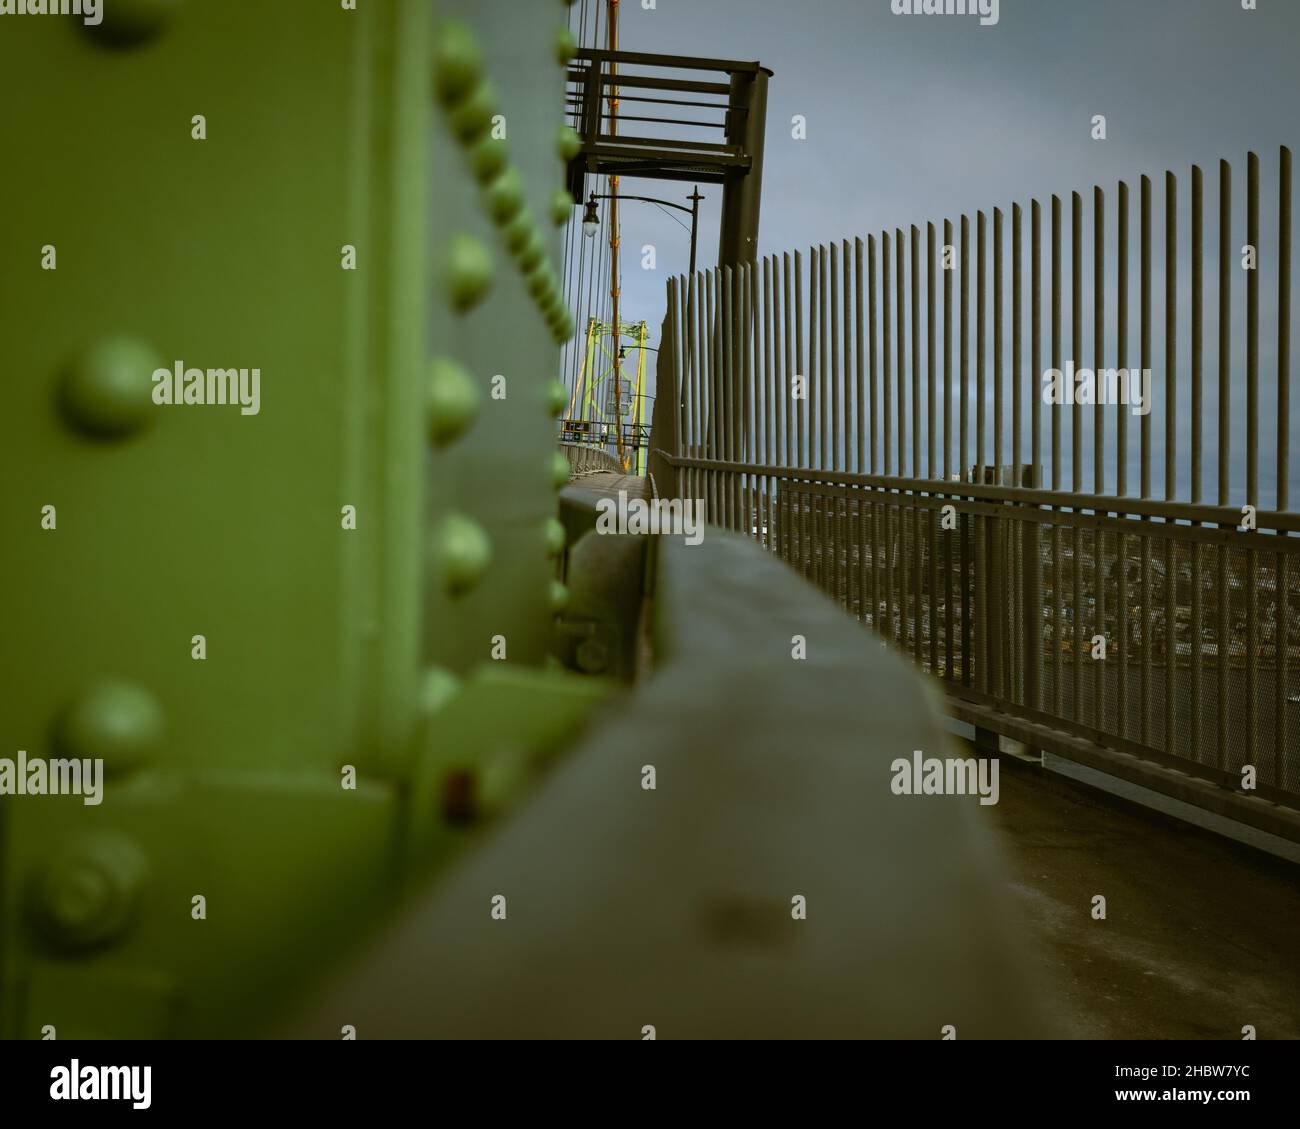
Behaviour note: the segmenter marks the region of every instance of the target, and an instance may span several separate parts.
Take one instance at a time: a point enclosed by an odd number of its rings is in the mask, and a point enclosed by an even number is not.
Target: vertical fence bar
[[[985,445],[986,413],[986,330],[987,317],[986,278],[987,274],[986,219],[984,212],[978,211],[976,218],[976,438],[974,481],[981,484],[989,482]],[[975,543],[975,632],[974,645],[978,660],[976,667],[976,686],[982,691],[989,692],[990,648],[987,611],[987,519],[976,513],[971,519]]]
[[[705,386],[707,371],[707,350],[703,344],[702,337],[706,323],[704,316],[704,281],[707,276],[697,272],[693,279],[692,344],[696,372],[695,385],[696,410],[695,415],[695,458],[704,458]],[[703,480],[705,476],[697,470],[693,476],[693,497],[702,501],[705,509],[704,520],[712,520],[713,516],[708,509],[707,494]]]
[[[1017,202],[1012,209],[1012,358],[1010,375],[1012,394],[1012,485],[1022,487],[1023,422],[1022,287],[1023,280],[1022,208]],[[1015,611],[1014,636],[1020,659],[1013,662],[1011,695],[1013,700],[1028,706],[1025,670],[1030,651],[1026,628],[1037,626],[1028,615],[1028,592],[1025,571],[1030,561],[1026,537],[1031,521],[1013,522],[1013,530],[1018,525],[1019,540],[1015,549],[1015,563],[1012,598]]]
[[[1191,266],[1192,292],[1191,321],[1191,471],[1190,494],[1193,504],[1202,502],[1203,381],[1203,184],[1202,169],[1193,165],[1191,185]],[[1192,756],[1200,764],[1203,760],[1202,736],[1203,598],[1201,578],[1202,547],[1199,541],[1191,544],[1191,638],[1189,660],[1191,707],[1190,712],[1190,732]]]
[[[1166,372],[1165,497],[1167,501],[1176,500],[1177,380],[1177,186],[1174,174],[1167,170],[1165,185],[1165,242],[1166,246],[1165,297]],[[1165,699],[1165,752],[1175,754],[1175,733],[1178,651],[1177,640],[1176,569],[1177,558],[1174,537],[1165,537],[1165,646],[1166,676]]]
[[[914,479],[923,477],[921,454],[920,401],[920,367],[919,308],[920,304],[919,229],[913,224],[910,230],[910,342],[912,379],[911,384],[911,422],[912,452],[911,475]]]
[[[987,475],[985,441],[986,417],[986,278],[987,270],[985,213],[978,211],[976,219],[976,381],[975,401],[976,407],[975,482],[988,482]]]
[[[774,261],[771,257],[763,260],[763,463],[770,467],[776,465],[776,391],[772,350],[772,269]],[[770,551],[775,545],[774,534],[777,522],[775,506],[776,479],[765,479],[763,485],[763,503],[767,512],[767,547]]]
[[[951,482],[952,428],[952,339],[953,273],[948,260],[949,249],[953,246],[953,227],[950,220],[944,220],[943,310],[943,478]],[[952,679],[954,671],[953,575],[952,529],[945,529],[943,539],[945,665],[944,678]]]
[[[841,244],[842,293],[843,367],[844,423],[844,469],[860,471],[860,455],[861,431],[854,428],[855,411],[857,407],[853,374],[852,270],[851,248],[847,238]]]
[[[1117,607],[1117,631],[1119,638],[1119,656],[1117,690],[1117,733],[1126,739],[1129,732],[1129,684],[1128,661],[1130,647],[1128,576],[1129,565],[1127,533],[1119,531],[1116,538],[1118,578]],[[1127,378],[1129,322],[1129,193],[1127,184],[1121,181],[1118,185],[1117,210],[1117,296],[1116,303],[1117,365],[1121,379]],[[1116,406],[1116,494],[1122,496],[1127,493],[1128,427],[1128,397],[1118,396]]]
[[[881,391],[882,395],[881,428],[883,447],[883,473],[888,476],[894,473],[892,450],[892,422],[891,283],[891,238],[887,230],[881,233]],[[883,638],[888,639],[892,629],[892,567],[889,538],[890,522],[887,492],[882,491],[880,504],[882,524],[881,539],[878,543],[882,553],[884,613]]]
[[[867,469],[864,445],[867,441],[865,403],[866,392],[865,375],[863,311],[863,260],[864,248],[863,241],[860,237],[855,239],[854,250],[854,326],[856,381],[857,392],[856,401],[857,416],[856,429],[858,437],[855,470],[860,474]],[[874,474],[875,468],[873,441],[870,468]]]
[[[1062,670],[1062,637],[1064,612],[1062,590],[1061,547],[1061,532],[1059,523],[1054,521],[1052,528],[1053,674],[1053,697],[1055,712],[1061,716],[1064,706],[1064,696]],[[1062,370],[1061,347],[1061,201],[1055,194],[1052,198],[1051,229],[1052,258],[1051,299],[1051,330],[1052,368],[1057,374]],[[1061,396],[1056,396],[1051,407],[1052,431],[1052,491],[1061,490]]]
[[[756,263],[744,265],[742,279],[742,307],[744,315],[741,324],[741,331],[744,338],[744,385],[746,394],[744,460],[751,464],[757,461],[758,433],[760,421],[757,391],[759,364],[757,313]],[[741,475],[745,536],[761,541],[761,526],[758,517],[757,479],[752,474]]]
[[[690,400],[690,382],[692,378],[692,357],[690,351],[690,277],[683,275],[676,279],[676,302],[673,311],[673,351],[677,365],[675,385],[677,396],[677,455],[685,455],[689,438],[686,430],[689,426],[686,408]],[[676,472],[677,497],[685,497],[684,485],[689,482],[689,472],[679,467]],[[646,450],[646,461],[649,465],[650,453]]]
[[[995,469],[994,484],[1000,484],[1000,476],[1003,459],[1004,425],[1003,381],[1003,214],[1000,208],[995,208],[993,214],[993,465]]]
[[[724,300],[723,319],[724,347],[723,389],[724,395],[724,457],[729,464],[737,461],[740,430],[738,423],[739,393],[739,320],[737,308],[740,290],[740,266],[724,268]],[[737,475],[731,470],[722,474],[726,495],[727,528],[735,530],[740,529]]]
[[[751,392],[751,433],[749,462],[754,468],[765,464],[766,426],[766,398],[764,335],[764,320],[761,280],[761,260],[756,260],[746,267],[748,290],[748,315],[746,323],[751,340],[749,352],[751,358],[749,384]],[[750,494],[750,507],[755,541],[761,546],[766,545],[766,476],[752,472],[747,478]]]
[[[960,379],[959,426],[959,472],[962,483],[968,479],[969,378],[969,218],[962,215],[960,227],[960,310],[959,343]],[[964,685],[971,685],[971,640],[968,535],[969,513],[961,513],[959,521],[958,533],[960,561],[961,653],[962,681]]]
[[[804,434],[806,425],[808,385],[808,370],[805,364],[804,339],[802,264],[802,253],[796,252],[794,258],[794,321],[795,343],[794,366],[790,371],[792,382],[798,386],[794,394],[794,401],[796,409],[796,451],[797,465],[800,469],[807,466]],[[791,308],[787,294],[787,314]],[[789,341],[789,326],[787,322],[787,344]]]
[[[1291,211],[1292,183],[1292,155],[1289,148],[1281,147],[1279,155],[1279,211],[1277,389],[1277,497],[1275,508],[1280,512],[1289,510],[1290,340],[1291,267],[1292,218]],[[1289,553],[1278,552],[1276,563],[1277,621],[1276,636],[1276,736],[1273,780],[1277,787],[1285,789],[1291,784],[1287,754],[1289,747],[1289,719],[1286,711],[1288,695],[1290,626],[1289,617]]]
[[[877,311],[877,295],[876,248],[874,236],[869,236],[867,242],[868,264],[868,312],[869,383],[870,471],[875,474],[878,468],[878,422]],[[880,578],[878,505],[874,499],[879,496],[873,491],[871,509],[871,527],[872,608],[871,619],[873,628],[880,634]]]
[[[1000,485],[1003,460],[1003,212],[995,207],[993,215],[993,451],[994,483]],[[993,633],[990,640],[991,668],[996,693],[1004,700],[1008,697],[1005,679],[1009,664],[1004,659],[1003,649],[1006,597],[1002,582],[1004,553],[1003,532],[1005,523],[999,518],[988,521],[991,558],[994,562],[990,588],[991,596]]]
[[[1076,372],[1081,363],[1083,350],[1082,313],[1082,197],[1076,191],[1071,198],[1071,353]],[[1071,530],[1071,572],[1073,585],[1072,598],[1071,639],[1072,719],[1082,721],[1081,701],[1082,691],[1080,640],[1082,617],[1081,552],[1081,529],[1076,523]],[[1074,395],[1072,408],[1071,471],[1072,488],[1076,493],[1082,490],[1083,469],[1082,408],[1078,397]]]
[[[911,387],[912,477],[919,479],[923,474],[921,463],[919,309],[919,229],[913,224],[910,229],[910,301],[909,305],[912,383]],[[922,511],[914,504],[909,511],[912,528],[912,576],[913,586],[912,609],[913,653],[915,662],[920,666],[922,639],[922,578],[923,550],[920,536]]]
[[[1151,368],[1151,185],[1148,177],[1142,176],[1140,184],[1140,364],[1143,380]],[[1150,536],[1143,533],[1141,546],[1142,622],[1142,657],[1139,700],[1141,742],[1151,744],[1151,692],[1152,660],[1151,569]],[[1150,498],[1150,431],[1151,417],[1148,413],[1142,416],[1141,431],[1141,498]]]
[[[866,386],[865,379],[866,369],[864,353],[863,299],[864,283],[864,242],[859,236],[854,243],[854,320],[857,404],[857,459],[856,470],[861,474],[866,468],[864,444],[871,443],[871,471],[875,471],[874,438],[869,441],[866,433],[867,419],[865,407]],[[859,615],[865,622],[868,588],[866,570],[867,502],[870,492],[864,489],[858,492],[858,522],[857,535],[858,553]],[[874,403],[871,412],[874,421]],[[872,363],[874,371],[874,355]]]
[[[808,467],[820,466],[818,442],[816,434],[816,413],[820,406],[820,395],[815,402],[812,395],[817,389],[818,370],[817,363],[818,340],[817,335],[818,313],[819,255],[816,247],[810,249],[809,274],[809,298],[808,369],[807,380],[809,401],[808,408],[808,428],[807,443]],[[807,562],[804,574],[815,579],[819,543],[817,523],[817,495],[810,491],[806,493],[808,518]]]
[[[830,264],[829,280],[830,288],[829,304],[830,322],[830,365],[829,376],[831,431],[831,470],[841,470],[840,446],[842,435],[840,400],[841,392],[839,252],[838,245],[833,241],[829,246]],[[833,546],[829,594],[838,601],[842,601],[843,570],[839,567],[841,541],[839,515],[840,503],[837,497],[828,500],[828,521],[831,533],[829,548]]]
[[[1258,510],[1259,367],[1259,244],[1260,192],[1258,155],[1248,153],[1247,188],[1247,243],[1254,251],[1253,269],[1247,270],[1247,503]],[[1246,763],[1258,765],[1258,655],[1257,552],[1252,546],[1246,549],[1247,644],[1246,667],[1247,743]]]
[[[783,384],[785,408],[785,429],[784,464],[787,468],[795,466],[795,434],[797,429],[795,416],[794,385],[797,371],[792,350],[791,315],[791,255],[787,252],[782,255],[782,299],[783,355]]]
[[[1105,313],[1104,290],[1105,255],[1105,213],[1104,194],[1099,186],[1094,186],[1093,247],[1093,268],[1094,282],[1093,305],[1094,332],[1093,349],[1097,393],[1095,397],[1094,428],[1094,492],[1100,495],[1105,492],[1104,417],[1102,370],[1105,366]],[[1104,560],[1105,538],[1099,523],[1093,533],[1094,583],[1094,634],[1107,638],[1106,624]],[[1101,730],[1106,728],[1105,690],[1105,671],[1100,661],[1094,659],[1093,700],[1092,718],[1094,727]]]
[[[821,246],[818,250],[819,309],[818,320],[819,344],[818,356],[819,360],[818,378],[819,400],[818,423],[819,427],[820,469],[831,469],[830,446],[830,403],[834,394],[828,362],[827,281],[827,247]]]
[[[819,288],[819,390],[820,394],[819,417],[821,460],[821,469],[830,469],[829,452],[829,409],[833,390],[828,360],[828,324],[827,247],[820,246],[818,256]],[[831,576],[831,528],[829,516],[831,501],[827,494],[822,493],[817,496],[820,521],[818,532],[821,541],[822,589],[833,596]]]
[[[861,431],[853,426],[856,403],[853,369],[852,292],[851,256],[849,240],[845,239],[841,244],[842,296],[844,426],[844,469],[859,469],[860,458]],[[852,511],[853,500],[861,491],[845,490],[840,518],[844,534],[844,583],[845,605],[848,610],[853,610],[853,576],[852,565],[854,550]]]
[[[1275,509],[1283,512],[1289,510],[1290,341],[1291,257],[1292,223],[1291,207],[1292,187],[1292,155],[1290,149],[1282,146],[1279,155],[1279,213],[1277,391],[1276,485],[1277,496]]]
[[[1041,258],[1041,206],[1037,200],[1031,200],[1031,337],[1030,408],[1032,487],[1042,489],[1042,438],[1041,381],[1042,375]],[[1026,704],[1032,709],[1042,709],[1043,636],[1042,565],[1042,526],[1037,520],[1031,520],[1026,528],[1028,562],[1027,623]]]
[[[708,413],[710,458],[716,460],[722,458],[720,437],[721,419],[720,377],[721,301],[721,270],[716,268],[708,274],[709,284],[707,290],[707,319],[706,323],[708,338],[706,345],[709,355],[709,406]],[[725,526],[725,514],[722,504],[718,473],[712,470],[708,476],[709,480],[710,514],[712,521],[719,526]]]
[[[1231,264],[1234,253],[1231,230],[1231,170],[1227,161],[1220,161],[1219,218],[1218,363],[1218,505],[1229,505],[1230,487],[1230,413]],[[1228,730],[1228,669],[1231,652],[1228,578],[1229,550],[1225,544],[1218,550],[1218,659],[1216,768],[1227,767]]]
[[[788,449],[790,424],[789,415],[788,378],[783,362],[786,348],[783,333],[784,307],[782,301],[783,274],[781,256],[772,255],[772,330],[773,392],[775,427],[773,437],[772,465],[788,467],[789,463],[786,453]],[[778,555],[785,561],[789,560],[788,524],[789,520],[788,497],[788,478],[774,479],[770,487],[775,496],[777,519],[776,543]]]
[[[840,307],[839,252],[838,245],[834,241],[829,245],[830,267],[829,276],[830,350],[829,383],[830,393],[830,460],[827,467],[837,471],[841,469],[840,446],[843,433],[840,410]]]
[[[795,386],[800,377],[799,354],[793,350],[796,328],[792,328],[793,303],[797,298],[797,290],[792,298],[792,263],[790,254],[786,251],[783,255],[782,288],[783,370],[786,410],[785,467],[792,468],[800,465],[797,445],[799,400],[795,399]],[[787,561],[797,568],[799,547],[798,536],[798,508],[800,504],[797,491],[792,490],[792,479],[786,479]]]
[[[928,381],[927,416],[928,478],[933,481],[937,474],[936,427],[936,329],[935,322],[936,300],[935,262],[936,254],[936,229],[932,222],[927,224],[927,374]],[[938,611],[937,510],[927,510],[929,569],[929,592],[927,606],[929,642],[929,666],[931,675],[938,673]]]
[[[897,473],[900,477],[906,474],[907,455],[905,433],[906,394],[905,377],[906,366],[905,279],[905,246],[903,230],[895,229],[894,247],[895,259],[895,308],[896,328],[895,345],[897,389],[896,450]],[[897,619],[893,632],[896,644],[905,651],[907,643],[908,580],[911,562],[906,551],[906,511],[901,502],[901,492],[896,491],[894,497],[899,500],[891,508],[894,514],[897,542],[891,532],[889,552],[898,563],[898,570],[894,577],[897,600]],[[891,624],[895,623],[891,612]]]

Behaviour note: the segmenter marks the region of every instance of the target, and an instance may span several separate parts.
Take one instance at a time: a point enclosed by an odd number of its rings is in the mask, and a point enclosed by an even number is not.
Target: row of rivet
[[[558,343],[571,338],[576,328],[552,266],[547,260],[543,240],[525,201],[525,187],[517,170],[510,165],[504,140],[491,135],[497,108],[495,88],[485,76],[481,51],[472,32],[463,24],[451,21],[441,28],[435,58],[435,92],[453,134],[467,153],[472,173],[483,188],[483,200],[486,211],[501,234],[506,249],[515,259],[530,294]],[[447,279],[449,301],[458,312],[465,312],[483,299],[492,281],[491,255],[476,241],[462,235],[450,245]],[[559,190],[552,201],[552,220],[558,225],[570,219],[575,203],[567,191]],[[556,47],[557,57],[567,63],[576,48],[566,28]],[[573,154],[569,137],[561,137],[561,153]]]
[[[484,74],[482,55],[473,33],[463,24],[452,22],[442,26],[435,54],[435,91],[452,132],[467,153],[472,174],[483,189],[483,204],[525,279],[526,286],[559,343],[571,337],[575,328],[538,230],[525,203],[525,187],[517,169],[511,165],[505,143],[491,135],[496,108],[495,90]],[[433,533],[433,555],[446,592],[453,597],[463,596],[477,584],[492,562],[492,544],[487,532],[473,519],[455,512],[445,515]],[[460,436],[476,417],[481,397],[470,375],[455,361],[439,357],[432,362],[426,384],[426,414],[429,440],[440,449]],[[493,266],[490,252],[472,236],[457,233],[449,242],[446,281],[449,303],[460,314],[480,303],[492,284]],[[552,517],[544,525],[543,539],[549,556],[557,556],[564,550],[564,527]],[[554,197],[552,218],[557,226],[570,219],[575,201],[562,189]],[[547,407],[553,417],[562,413],[568,393],[561,382],[553,381],[546,394]],[[568,460],[558,452],[552,456],[551,476],[556,490],[569,481]],[[557,60],[566,66],[577,47],[566,27],[555,43]],[[565,161],[575,152],[576,134],[565,126],[557,145]],[[557,581],[552,586],[551,605],[558,612],[567,601],[567,591]]]

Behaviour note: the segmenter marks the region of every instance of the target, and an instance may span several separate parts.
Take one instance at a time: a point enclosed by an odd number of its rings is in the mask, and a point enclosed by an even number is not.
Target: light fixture
[[[598,214],[595,194],[593,193],[587,203],[582,225],[584,234],[588,238],[594,238],[600,230],[600,220]]]

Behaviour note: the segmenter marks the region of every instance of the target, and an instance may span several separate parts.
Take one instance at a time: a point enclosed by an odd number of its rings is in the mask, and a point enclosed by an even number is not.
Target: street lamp
[[[620,194],[616,197],[592,193],[586,205],[582,226],[585,237],[594,238],[601,229],[596,200],[603,199],[634,200],[653,203],[683,211],[691,214],[691,241],[690,274],[694,275],[696,268],[696,251],[698,212],[699,202],[704,198],[696,188],[694,194],[687,198],[693,202],[690,208],[674,202],[645,197]]]
[[[582,224],[584,235],[588,238],[594,238],[600,230],[600,222],[597,210],[596,197],[593,193],[587,204]]]

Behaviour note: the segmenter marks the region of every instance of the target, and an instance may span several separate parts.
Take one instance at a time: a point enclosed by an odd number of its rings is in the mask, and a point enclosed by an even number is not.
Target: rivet
[[[52,947],[65,952],[83,952],[109,945],[124,934],[134,918],[138,897],[147,867],[145,855],[132,841],[113,832],[85,837],[62,850],[34,875],[29,895],[33,922]]]
[[[582,150],[582,140],[575,130],[570,126],[566,124],[560,127],[557,136],[557,151],[561,160],[567,163]]]
[[[554,489],[559,490],[568,484],[571,478],[571,469],[568,459],[564,453],[556,451],[551,454],[551,478]]]
[[[451,239],[448,249],[445,279],[448,301],[457,312],[465,313],[483,299],[492,285],[494,270],[492,255],[478,239],[463,233],[456,233]]]
[[[525,206],[502,231],[503,241],[508,252],[513,255],[519,254],[535,234],[535,226],[529,210]]]
[[[181,6],[182,0],[112,0],[112,3],[102,4],[101,23],[94,25],[83,25],[88,33],[100,41],[119,47],[136,45],[157,34],[174,16]]]
[[[103,437],[120,437],[139,430],[152,420],[155,407],[152,401],[152,373],[162,365],[155,351],[141,341],[126,336],[115,336],[98,341],[81,351],[67,368],[59,391],[63,410],[72,423],[88,434]]]
[[[566,311],[562,320],[555,328],[555,339],[558,343],[562,344],[572,339],[576,331],[576,324],[571,312]]]
[[[558,557],[563,551],[567,541],[565,527],[556,517],[546,518],[544,529],[544,535],[547,555],[551,557]]]
[[[554,44],[556,60],[560,66],[565,67],[575,56],[578,46],[577,41],[567,26],[561,28],[557,31]]]
[[[491,543],[486,533],[479,524],[464,515],[452,513],[443,517],[434,534],[434,557],[445,591],[452,596],[462,596],[474,586],[490,566],[492,555]]]
[[[558,614],[564,611],[569,601],[569,590],[564,584],[557,580],[552,580],[550,588],[550,605],[553,613]]]
[[[154,696],[137,684],[115,680],[104,680],[92,686],[72,701],[57,723],[55,741],[61,753],[74,759],[103,761],[108,773],[133,771],[153,759],[161,743],[164,728],[163,713]]]
[[[484,81],[478,85],[472,93],[449,112],[448,120],[453,133],[461,144],[468,147],[476,144],[489,134],[493,117],[497,111],[497,102],[495,89],[490,82]]]
[[[521,270],[526,274],[532,273],[543,260],[545,252],[541,237],[534,228],[530,233],[524,245],[516,254],[516,259]]]
[[[485,195],[485,201],[488,213],[494,223],[504,226],[517,216],[523,208],[525,200],[525,191],[523,182],[517,170],[513,168],[507,168],[488,188]]]
[[[478,411],[480,395],[478,389],[465,369],[455,362],[445,358],[436,358],[431,362],[426,379],[426,429],[431,442],[437,447],[443,447],[462,434],[474,419]]]
[[[552,291],[555,285],[555,279],[554,272],[549,262],[543,258],[538,264],[526,277],[525,282],[528,293],[536,302],[540,303],[546,295]]]
[[[546,391],[546,406],[548,413],[551,417],[558,417],[565,409],[569,400],[569,392],[565,384],[560,379],[554,379],[549,382]]]
[[[572,217],[576,204],[572,195],[567,189],[561,188],[553,194],[551,211],[553,223],[557,226],[564,226]]]
[[[450,108],[466,97],[480,82],[483,72],[483,58],[475,35],[465,24],[450,20],[441,26],[434,54],[435,91],[440,102]]]
[[[505,140],[494,137],[489,133],[478,141],[472,148],[470,155],[470,161],[472,172],[477,182],[482,185],[487,185],[494,181],[507,167],[509,160],[509,150]]]

